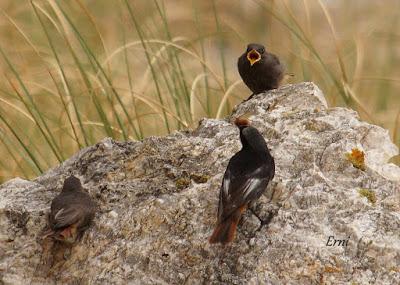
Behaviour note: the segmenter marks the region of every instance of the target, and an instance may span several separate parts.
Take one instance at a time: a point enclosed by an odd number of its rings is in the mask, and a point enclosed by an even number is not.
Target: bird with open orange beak
[[[271,155],[263,137],[256,128],[252,127],[247,119],[239,118],[234,121],[240,132],[240,138],[242,145],[242,149],[231,158],[225,172],[220,190],[218,212],[217,224],[209,240],[210,243],[219,243],[226,244],[232,242],[235,236],[237,226],[240,220],[242,214],[247,208],[250,202],[257,200],[265,191],[269,182],[273,179],[275,172],[275,166],[274,159]]]
[[[271,53],[267,52],[264,46],[260,44],[253,43],[248,45],[246,51],[238,58],[238,70],[241,77],[244,82],[253,93],[253,95],[261,93],[269,90],[278,88],[284,77],[284,67],[280,62],[277,56]]]

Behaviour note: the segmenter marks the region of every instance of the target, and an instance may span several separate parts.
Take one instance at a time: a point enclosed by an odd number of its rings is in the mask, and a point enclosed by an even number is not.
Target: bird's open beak
[[[251,67],[252,66],[261,59],[261,54],[257,51],[253,49],[247,53],[247,58],[250,63]]]

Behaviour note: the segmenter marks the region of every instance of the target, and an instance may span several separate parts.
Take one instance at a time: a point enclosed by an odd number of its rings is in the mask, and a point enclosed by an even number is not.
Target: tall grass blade
[[[202,30],[202,28],[200,24],[197,5],[195,4],[195,0],[192,0],[192,4],[194,13],[195,25],[199,40],[200,46],[201,57],[204,62],[206,61],[205,56],[206,56],[204,44],[204,38]],[[206,97],[206,104],[207,108],[206,111],[207,117],[211,117],[211,104],[210,100],[209,83],[208,78],[206,75],[204,78],[204,82]],[[204,75],[207,71],[206,66],[202,65]]]
[[[69,17],[62,8],[58,1],[56,3],[58,8],[61,12],[64,17],[67,21],[69,25],[72,29],[82,48],[85,52],[90,62],[93,69],[96,70],[96,69],[100,70],[107,84],[113,94],[117,100],[123,111],[127,117],[128,121],[132,127],[132,121],[119,95],[115,90],[110,80],[94,54],[93,53],[80,33]],[[114,108],[113,103],[110,97],[105,94],[109,100],[111,105],[114,110],[114,114],[122,132],[124,140],[128,140],[128,137],[121,119],[118,114]],[[105,90],[105,88],[102,89]]]
[[[173,62],[177,64],[173,67],[176,67],[178,75],[177,78],[182,91],[183,91],[184,97],[185,102],[186,100],[186,105],[189,106],[190,102],[189,103],[190,97],[188,87],[186,81],[185,74],[183,71],[181,63],[178,55],[175,49],[171,51],[172,55],[171,57]],[[173,39],[169,27],[165,9],[163,5],[164,10],[161,8],[157,0],[154,0],[157,10],[161,18],[163,23],[164,29],[166,33],[168,41],[172,41]]]
[[[8,129],[13,135],[15,137],[19,144],[24,150],[29,157],[31,159],[39,173],[43,173],[43,171],[38,161],[34,155],[30,150],[27,145],[23,142],[19,135],[14,131],[14,129],[8,122],[3,115],[1,111],[0,113],[0,120],[6,125]]]
[[[227,70],[226,65],[224,51],[225,53],[225,40],[222,32],[215,0],[212,0],[212,3],[214,18],[217,30],[218,38],[218,47],[221,61],[221,65],[223,74],[224,86],[223,92],[225,93],[228,86]],[[228,100],[225,105],[226,105],[226,112],[229,113],[231,108]]]
[[[4,132],[0,132],[0,139],[8,154],[11,156],[12,160],[14,160],[15,164],[23,175],[25,176],[23,177],[28,177],[30,176],[23,166],[21,165],[20,160],[22,158],[16,158],[18,157],[14,155],[13,151],[14,150],[15,152],[15,146],[14,144],[9,142],[10,140],[2,133]],[[35,169],[36,170],[35,174],[40,174],[40,172],[33,163],[31,159],[25,161],[32,165],[31,169]],[[6,169],[10,167],[10,161],[8,160],[6,166],[3,162],[3,160],[1,160],[1,162],[3,169]],[[14,145],[13,146],[13,150],[8,146],[8,144]],[[21,153],[18,153],[19,156],[21,156]],[[0,181],[1,184],[4,181]],[[2,176],[1,174],[0,177]]]
[[[142,44],[143,48],[144,49],[146,58],[149,64],[151,64],[150,56],[147,52],[146,44],[140,27],[134,15],[130,5],[127,0],[125,0],[125,3],[128,9],[129,14],[132,21],[134,25]],[[152,74],[156,89],[158,98],[161,105],[165,105],[162,98],[161,91],[158,81],[156,73],[152,65],[150,65]],[[165,125],[168,132],[172,132],[171,131],[167,117],[165,112],[164,110],[162,111]]]
[[[127,54],[127,49],[122,49],[124,50],[124,54],[125,64],[127,72],[129,87],[130,92],[132,100],[132,104],[134,109],[135,116],[138,117],[138,110],[136,102],[136,99],[133,94],[133,89],[134,91],[133,85],[131,71],[130,72],[131,67],[129,61],[128,52]],[[138,128],[134,127],[134,131],[137,139],[142,141],[143,137],[143,132],[141,122],[138,118],[137,122]],[[123,31],[124,47],[126,44],[126,38],[125,29],[123,28],[122,27]]]
[[[35,120],[38,127],[43,137],[51,149],[53,153],[59,162],[61,162],[64,160],[63,155],[58,147],[57,143],[56,143],[54,138],[51,133],[49,128],[41,113],[28,90],[24,84],[18,73],[0,46],[0,52],[9,67],[16,78],[23,91],[25,95],[29,100],[30,106],[28,104],[24,99],[19,93],[14,85],[7,76],[7,80],[18,96],[20,100],[24,105],[30,114]],[[43,124],[44,130],[41,125],[41,124]]]

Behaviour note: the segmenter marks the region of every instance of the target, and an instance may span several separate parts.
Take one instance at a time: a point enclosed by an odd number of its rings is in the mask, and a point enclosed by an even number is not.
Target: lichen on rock
[[[387,162],[398,153],[397,147],[391,142],[387,130],[361,121],[355,112],[345,108],[328,108],[322,92],[312,82],[285,86],[257,96],[235,108],[232,118],[248,113],[253,124],[264,135],[276,163],[276,176],[266,192],[242,218],[235,241],[226,248],[207,244],[216,219],[219,189],[224,171],[231,156],[241,148],[237,129],[227,120],[204,119],[194,132],[177,132],[165,137],[152,137],[139,142],[117,142],[107,138],[95,145],[84,149],[60,165],[32,181],[14,179],[0,186],[0,283],[11,284],[93,283],[98,284],[309,284],[317,283],[342,284],[353,282],[360,284],[394,284],[400,280],[400,240],[397,232],[400,227],[400,168]],[[45,224],[51,200],[58,194],[65,178],[71,174],[76,175],[100,207],[93,225],[85,234],[81,241],[72,247],[70,254],[49,272],[40,271],[42,248],[38,235]],[[354,148],[364,151],[365,171],[355,168],[344,155]],[[337,239],[349,239],[348,246],[325,246],[330,235]],[[376,194],[375,206],[358,193],[359,189],[369,189]]]
[[[359,189],[358,192],[361,196],[367,198],[367,199],[372,205],[376,205],[375,204],[377,200],[376,196],[374,191],[369,189]]]
[[[351,152],[346,153],[346,158],[352,163],[354,167],[364,171],[366,169],[365,162],[365,156],[364,152],[356,148],[352,148]]]

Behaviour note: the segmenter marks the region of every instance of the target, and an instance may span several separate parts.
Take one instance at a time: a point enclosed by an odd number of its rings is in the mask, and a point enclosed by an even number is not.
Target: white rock
[[[248,210],[240,224],[235,241],[226,248],[209,245],[207,240],[215,224],[220,183],[229,159],[240,147],[237,128],[225,120],[204,119],[193,133],[178,132],[166,137],[152,137],[140,142],[116,142],[105,138],[99,144],[82,150],[64,163],[31,182],[19,179],[11,180],[0,187],[0,283],[23,284],[83,283],[96,284],[249,284],[317,284],[322,280],[328,284],[346,284],[350,281],[359,284],[397,284],[400,279],[400,240],[398,234],[400,226],[399,204],[400,198],[399,167],[386,162],[399,152],[385,129],[360,121],[354,111],[343,108],[328,108],[322,92],[312,82],[290,85],[262,94],[238,106],[232,117],[251,112],[253,124],[263,134],[276,161],[276,175],[266,194],[253,207],[258,216],[271,222],[261,227],[256,226],[258,221]],[[71,173],[77,174],[100,207],[93,225],[75,247],[66,261],[55,266],[51,274],[37,269],[40,263],[42,249],[36,238],[46,223],[46,216],[51,200],[59,193],[63,180]],[[355,168],[347,159],[345,153],[356,147],[365,152],[366,171]],[[338,239],[350,238],[348,247],[327,247],[326,242],[331,235]],[[376,204],[358,194],[360,189],[371,189],[376,196]],[[193,175],[208,177],[208,182],[198,184],[190,180]]]

